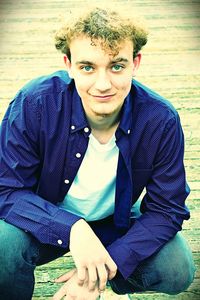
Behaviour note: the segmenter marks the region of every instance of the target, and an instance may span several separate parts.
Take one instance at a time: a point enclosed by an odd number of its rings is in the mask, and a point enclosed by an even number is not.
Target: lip
[[[114,94],[111,94],[107,95],[91,95],[95,98],[101,100],[108,100],[114,96],[116,95]]]

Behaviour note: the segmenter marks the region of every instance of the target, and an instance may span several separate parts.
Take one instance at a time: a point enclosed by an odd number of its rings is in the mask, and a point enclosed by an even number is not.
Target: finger
[[[88,287],[90,291],[94,290],[97,282],[97,274],[96,267],[94,265],[90,265],[88,269]]]
[[[108,271],[105,266],[106,265],[101,265],[97,266],[97,269],[99,281],[99,291],[102,292],[105,290],[107,281],[108,279]]]
[[[74,297],[73,297],[69,295],[68,295],[63,299],[66,300],[74,300],[76,298]]]
[[[54,295],[52,299],[53,300],[61,300],[66,294],[66,290],[64,284]]]
[[[86,277],[86,268],[84,267],[77,267],[77,275],[78,283],[79,285],[83,285],[85,281]]]
[[[76,270],[74,269],[70,271],[65,274],[64,274],[58,278],[55,279],[56,284],[57,283],[66,282],[67,281],[72,277]]]
[[[73,300],[77,298],[75,296],[67,295],[66,296],[64,299],[65,300]]]
[[[106,265],[108,272],[108,276],[109,280],[113,279],[115,276],[117,272],[117,266],[113,260],[111,259],[109,259],[106,264]]]

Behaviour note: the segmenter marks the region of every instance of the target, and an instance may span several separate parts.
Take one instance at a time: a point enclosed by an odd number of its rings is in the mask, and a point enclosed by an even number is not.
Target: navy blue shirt
[[[81,100],[76,90],[74,81],[70,79],[65,71],[60,71],[48,76],[41,77],[31,81],[22,88],[10,104],[1,124],[0,133],[0,218],[20,228],[29,232],[41,242],[65,248],[69,246],[70,227],[81,218],[58,207],[57,203],[63,200],[71,185],[81,164],[86,151],[91,130],[84,112]],[[133,80],[131,91],[124,102],[121,114],[121,120],[116,132],[116,143],[119,149],[116,184],[115,212],[108,221],[91,223],[91,227],[99,237],[116,263],[121,274],[126,278],[135,270],[139,263],[156,252],[181,229],[183,220],[189,218],[189,212],[185,204],[185,200],[189,192],[185,177],[185,172],[183,163],[184,145],[184,138],[178,114],[170,103],[146,87]],[[141,206],[142,215],[138,219],[131,220],[131,208],[140,196],[144,189],[146,190]]]

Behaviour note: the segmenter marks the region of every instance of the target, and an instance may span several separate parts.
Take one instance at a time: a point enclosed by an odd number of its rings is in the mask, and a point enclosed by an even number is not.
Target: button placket
[[[85,127],[84,130],[85,133],[88,133],[89,132],[89,128],[87,127]]]
[[[76,153],[76,156],[75,154],[76,158],[81,158],[81,153],[77,152],[79,153]]]

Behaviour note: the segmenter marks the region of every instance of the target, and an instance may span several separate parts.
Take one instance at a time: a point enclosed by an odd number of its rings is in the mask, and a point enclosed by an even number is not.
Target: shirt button
[[[71,129],[74,130],[75,128],[74,124],[73,126],[72,124]]]
[[[85,133],[88,133],[89,132],[89,128],[87,127],[85,127],[84,130]]]
[[[57,242],[60,246],[61,245],[63,244],[63,241],[60,239],[58,239]]]
[[[76,153],[76,157],[79,158],[81,157],[81,154],[80,153]]]
[[[65,184],[69,184],[70,181],[67,179],[65,180],[64,181]]]
[[[129,135],[131,131],[130,132],[130,128],[127,132]]]

